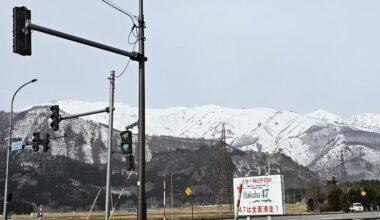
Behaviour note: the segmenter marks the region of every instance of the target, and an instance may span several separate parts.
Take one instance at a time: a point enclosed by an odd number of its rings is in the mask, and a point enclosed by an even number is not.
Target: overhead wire
[[[129,34],[128,35],[128,43],[133,46],[132,52],[135,52],[135,48],[137,43],[139,40],[139,34],[138,29],[137,31],[138,26],[135,21],[138,21],[138,17],[128,12],[109,0],[102,0],[103,2],[117,10],[122,13],[128,16],[131,20],[133,24],[133,25]],[[124,68],[119,75],[116,75],[115,78],[118,78],[122,76],[126,71],[130,63],[131,59],[129,58]],[[133,41],[131,41],[131,36],[132,34],[135,38],[135,40]]]
[[[122,13],[126,15],[131,19],[133,24],[135,25],[135,20],[138,20],[138,17],[126,11],[115,4],[109,0],[101,0],[105,3]]]
[[[137,46],[138,39],[137,39],[133,42],[131,44],[130,39],[131,33],[132,33],[135,26],[132,27],[134,28],[132,28],[130,33],[128,37],[128,43],[132,45],[133,45],[132,53],[133,52],[135,51],[136,44]],[[120,74],[115,76],[115,78],[119,78],[120,77],[124,74],[128,67],[130,63],[131,59],[129,57],[126,65]]]
[[[138,27],[135,25],[131,28],[131,30],[128,36],[128,42],[129,44],[133,44],[137,43],[137,42],[139,39],[139,34],[137,30],[136,29],[136,33],[134,33],[134,29]],[[136,38],[134,42],[131,42],[130,40],[131,34]]]

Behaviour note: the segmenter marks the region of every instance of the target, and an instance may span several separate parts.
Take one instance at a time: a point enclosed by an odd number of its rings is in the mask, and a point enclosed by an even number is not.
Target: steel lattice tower
[[[345,162],[343,151],[343,148],[341,148],[340,161],[340,182],[341,186],[345,188],[345,186],[347,182],[348,176],[346,167]]]
[[[225,125],[226,124],[222,123],[222,128],[220,141],[219,142],[218,147],[220,147],[218,154],[219,154],[219,169],[217,170],[220,170],[219,175],[219,187],[218,202],[217,200],[218,206],[218,210],[220,210],[220,205],[224,203],[228,203],[230,206],[230,211],[232,210],[231,193],[231,183],[232,177],[229,165],[228,154],[227,150],[226,135]]]

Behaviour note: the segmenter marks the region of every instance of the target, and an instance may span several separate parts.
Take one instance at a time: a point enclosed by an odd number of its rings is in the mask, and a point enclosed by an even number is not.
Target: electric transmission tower
[[[218,142],[219,151],[218,149],[219,167],[219,192],[217,202],[218,206],[218,210],[220,210],[222,204],[226,204],[226,203],[230,205],[230,211],[232,210],[231,191],[232,186],[231,185],[232,178],[231,169],[229,165],[228,154],[227,148],[228,146],[226,142],[226,134],[225,125],[226,124],[222,123],[222,128],[220,140]]]
[[[345,163],[344,155],[343,151],[343,147],[341,147],[340,156],[340,183],[344,190],[345,190],[348,177],[347,171]]]

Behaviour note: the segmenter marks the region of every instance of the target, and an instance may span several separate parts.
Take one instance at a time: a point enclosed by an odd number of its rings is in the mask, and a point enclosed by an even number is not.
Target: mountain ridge
[[[324,110],[320,110],[304,115],[298,114],[292,111],[266,108],[235,109],[221,107],[214,105],[207,105],[195,107],[174,107],[166,109],[146,109],[146,135],[166,136],[188,138],[219,139],[221,135],[222,124],[226,127],[227,144],[244,151],[266,152],[272,154],[277,152],[285,154],[301,165],[306,166],[317,172],[323,171],[326,176],[339,175],[340,161],[330,158],[338,158],[340,153],[345,155],[346,165],[349,171],[357,176],[370,177],[375,176],[365,169],[370,166],[376,170],[380,165],[371,155],[380,155],[380,150],[377,139],[377,134],[380,134],[380,117],[376,114],[359,114],[345,120],[338,116]],[[102,102],[91,103],[79,101],[67,100],[35,106],[40,106],[56,104],[64,111],[70,114],[102,109],[106,107],[108,103]],[[127,125],[137,121],[138,113],[137,109],[121,103],[115,103],[114,124],[116,129],[121,130]],[[98,114],[82,118],[104,124],[108,124],[108,114]],[[358,161],[365,161],[357,166],[352,165]],[[132,131],[137,134],[137,128]]]

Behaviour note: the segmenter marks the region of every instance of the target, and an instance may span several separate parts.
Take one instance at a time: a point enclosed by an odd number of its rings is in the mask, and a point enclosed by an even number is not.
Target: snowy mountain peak
[[[320,119],[328,123],[344,123],[345,121],[340,117],[336,115],[322,109],[320,109],[318,110],[313,112],[305,115],[307,117],[316,119]]]
[[[348,121],[348,123],[354,125],[367,128],[369,127],[373,127],[380,128],[380,114],[370,113],[362,113],[364,114],[360,114],[352,116]]]
[[[275,110],[267,108],[235,109],[222,107],[214,105],[204,105],[206,106],[184,107],[175,107],[164,109],[146,109],[146,131],[148,135],[163,135],[177,137],[200,138],[207,138],[205,139],[215,138],[220,136],[221,124],[224,123],[229,126],[228,128],[234,136],[239,136],[250,132],[256,128],[258,124],[263,122],[277,112]],[[39,106],[59,105],[61,110],[69,114],[75,114],[107,108],[108,103],[104,102],[87,102],[75,100],[66,100],[62,101],[54,101],[42,104],[34,105]],[[123,130],[128,125],[138,120],[138,109],[122,103],[116,103],[114,115],[115,117],[114,126],[116,129]],[[108,123],[108,114],[97,114],[84,117],[82,118],[105,124]],[[28,110],[34,106],[29,106],[22,110]]]

